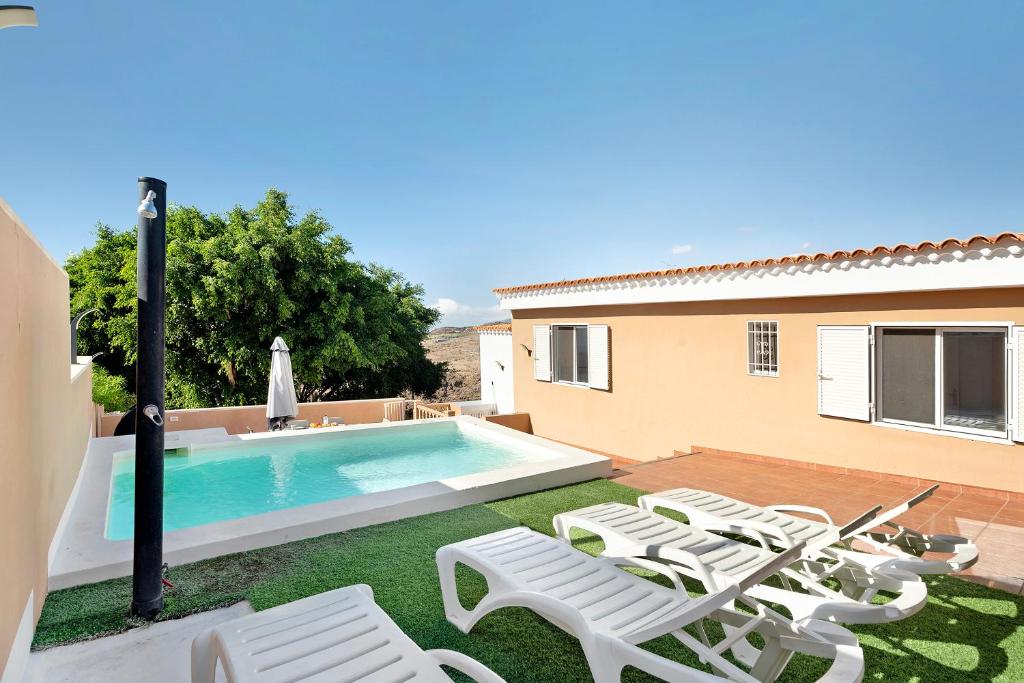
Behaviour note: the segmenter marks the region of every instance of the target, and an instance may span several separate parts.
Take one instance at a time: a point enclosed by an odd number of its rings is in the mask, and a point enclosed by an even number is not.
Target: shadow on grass
[[[258,611],[355,582],[372,585],[377,603],[422,647],[459,650],[485,663],[510,682],[590,681],[589,671],[577,640],[524,609],[502,609],[482,619],[469,636],[460,632],[444,618],[434,554],[441,545],[523,524],[551,535],[551,517],[558,512],[612,500],[634,503],[640,491],[602,480],[350,531],[175,567],[170,576],[176,587],[167,594],[166,620],[248,599]],[[897,624],[852,627],[864,646],[868,681],[941,681],[1024,680],[1024,625],[1020,617],[1024,599],[950,577],[930,579],[929,605],[917,615]],[[123,631],[139,625],[125,616],[130,599],[130,579],[121,579],[54,592],[46,600],[33,646],[46,647]],[[812,681],[824,673],[827,663],[797,655],[781,680]],[[694,655],[669,636],[644,645],[657,653],[702,669]],[[460,594],[468,604],[474,603],[487,591],[483,578],[469,570],[459,572]],[[632,682],[656,680],[629,670],[623,680]]]

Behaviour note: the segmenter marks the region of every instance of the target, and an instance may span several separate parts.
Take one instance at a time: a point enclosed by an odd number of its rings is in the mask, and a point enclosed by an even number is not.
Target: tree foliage
[[[123,412],[128,410],[135,402],[134,394],[128,389],[126,378],[116,375],[112,375],[104,368],[100,366],[94,366],[92,377],[92,396],[93,402],[103,406],[107,412]]]
[[[428,360],[420,343],[439,315],[423,303],[423,289],[393,270],[349,260],[350,245],[315,211],[296,219],[284,193],[272,188],[252,210],[237,206],[225,215],[207,214],[194,207],[173,207],[168,210],[166,347],[168,406],[187,407],[253,404],[265,401],[272,340],[280,334],[289,345],[299,401],[308,401],[391,396],[404,392],[431,395],[440,384],[444,368]],[[80,338],[84,348],[105,353],[96,361],[116,376],[132,377],[135,352],[136,277],[136,233],[99,226],[95,246],[69,257],[66,267],[71,283],[73,311],[95,306],[100,312],[83,320]]]

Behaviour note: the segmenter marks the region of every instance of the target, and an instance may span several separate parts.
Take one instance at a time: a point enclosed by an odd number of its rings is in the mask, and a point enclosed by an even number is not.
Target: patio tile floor
[[[697,453],[644,464],[614,457],[616,482],[651,491],[682,487],[707,489],[755,504],[785,503],[811,505],[825,509],[838,522],[852,518],[877,504],[896,505],[927,487],[847,474],[834,474],[776,463],[758,462],[725,456]],[[980,549],[980,560],[959,577],[1016,594],[1024,594],[1024,503],[997,499],[970,493],[962,494],[940,488],[931,496],[895,521],[925,533],[943,533],[959,535],[974,539]]]

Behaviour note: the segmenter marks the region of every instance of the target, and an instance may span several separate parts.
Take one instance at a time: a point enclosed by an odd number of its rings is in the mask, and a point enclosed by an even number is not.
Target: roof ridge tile
[[[1024,241],[1024,232],[1005,231],[991,236],[977,234],[965,239],[948,238],[939,242],[923,241],[915,245],[900,243],[894,246],[879,245],[869,248],[856,248],[852,250],[838,250],[831,253],[801,254],[755,260],[672,268],[661,270],[588,277],[506,287],[494,288],[494,292],[498,295],[560,287],[570,287],[584,285],[679,276],[692,274],[766,267],[799,263],[809,263],[879,256],[884,255],[893,256],[902,251],[913,253],[932,250],[939,251],[954,247],[965,249],[978,244],[994,245],[1004,240]]]

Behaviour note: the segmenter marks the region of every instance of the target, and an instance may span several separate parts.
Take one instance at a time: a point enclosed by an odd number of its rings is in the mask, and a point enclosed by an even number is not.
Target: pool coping
[[[482,432],[491,438],[544,453],[549,457],[503,468],[379,492],[360,495],[172,531],[164,533],[164,561],[171,566],[351,529],[523,494],[611,475],[612,467],[609,458],[465,415],[447,418],[345,426],[297,432],[283,432],[230,435],[221,427],[167,433],[165,447],[236,443],[259,439],[313,439],[333,433],[379,429],[396,429],[437,422],[454,422],[462,429]],[[133,541],[108,539],[104,537],[112,467],[115,454],[134,448],[134,436],[91,438],[80,477],[80,490],[69,511],[67,525],[59,541],[48,581],[50,591],[132,574]]]

